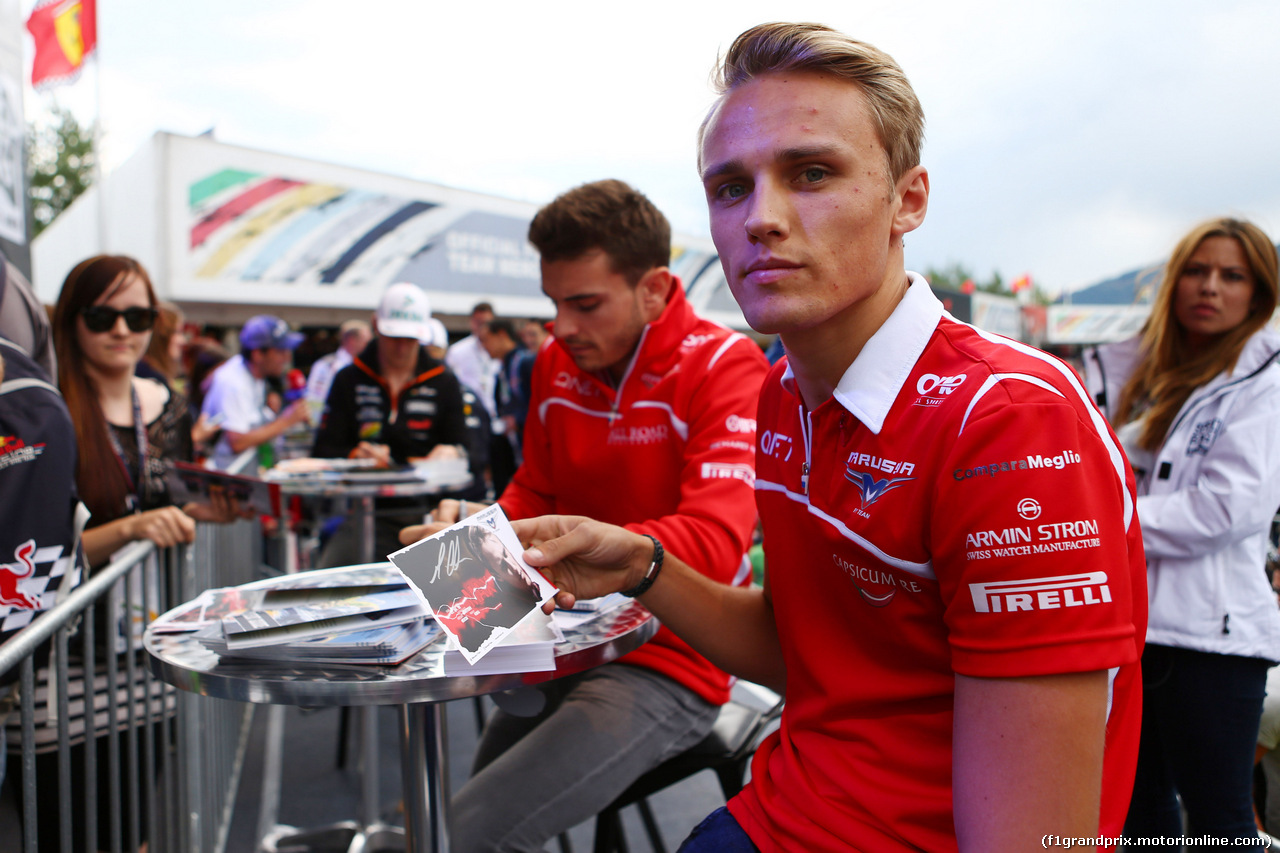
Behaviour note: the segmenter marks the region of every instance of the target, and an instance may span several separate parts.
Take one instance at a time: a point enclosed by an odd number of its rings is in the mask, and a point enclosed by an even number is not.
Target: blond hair
[[[756,77],[772,73],[799,71],[830,74],[856,84],[864,95],[875,123],[879,140],[887,155],[890,177],[893,182],[919,163],[924,134],[924,113],[907,77],[892,57],[872,45],[856,40],[825,25],[810,23],[769,23],[756,26],[739,35],[719,63],[714,81],[717,92],[723,95]],[[699,130],[699,148],[707,122]]]
[[[1145,423],[1138,441],[1143,448],[1154,451],[1160,446],[1183,404],[1193,391],[1224,371],[1233,369],[1248,340],[1266,325],[1276,308],[1278,291],[1278,261],[1276,248],[1264,232],[1250,222],[1229,218],[1219,218],[1200,223],[1180,240],[1169,259],[1150,316],[1143,329],[1139,364],[1121,392],[1116,421],[1118,426],[1142,414],[1143,406],[1147,406]],[[1195,352],[1175,314],[1175,291],[1189,261],[1201,244],[1212,236],[1233,238],[1243,251],[1255,282],[1250,311],[1243,322]]]

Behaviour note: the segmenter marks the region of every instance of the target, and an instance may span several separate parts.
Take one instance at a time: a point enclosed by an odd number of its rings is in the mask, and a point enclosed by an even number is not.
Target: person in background
[[[194,541],[196,521],[227,523],[241,517],[236,501],[215,496],[211,503],[174,504],[168,489],[167,474],[172,462],[192,459],[190,410],[184,397],[157,381],[136,376],[136,367],[148,348],[151,331],[160,312],[147,271],[135,260],[126,256],[94,256],[76,265],[65,278],[52,318],[61,389],[74,429],[77,447],[76,490],[91,514],[81,540],[88,565],[95,571],[108,564],[116,551],[131,542],[150,541],[161,548]],[[109,746],[105,735],[96,739],[99,767],[105,769]],[[99,775],[99,803],[115,783],[108,772]],[[81,847],[82,815],[73,813],[74,846]],[[104,839],[110,811],[99,808],[99,837]],[[76,766],[84,749],[73,746],[71,761]],[[107,636],[109,621],[104,610],[98,622]],[[58,809],[55,795],[50,810]]]
[[[469,501],[483,501],[489,492],[486,478],[489,467],[490,444],[493,436],[488,411],[480,401],[476,393],[464,384],[460,383],[465,425],[468,439],[466,447],[472,483],[465,488],[449,494],[450,498]],[[446,357],[448,348],[448,330],[438,318],[431,317],[428,322],[430,333],[429,339],[423,342],[424,349],[431,358],[443,362]]]
[[[532,356],[519,343],[512,323],[507,320],[494,319],[485,324],[480,333],[481,345],[489,356],[498,364],[494,392],[496,415],[502,426],[494,429],[490,449],[490,469],[495,496],[501,496],[520,462],[520,434],[528,404],[527,394],[532,368]]]
[[[422,343],[430,356],[439,361],[443,361],[447,355],[448,345],[448,332],[444,325],[439,319],[432,317],[429,322],[430,338]]]
[[[66,277],[54,311],[53,328],[60,369],[59,383],[76,432],[79,455],[76,478],[79,494],[92,514],[83,539],[89,564],[100,567],[118,549],[131,541],[149,540],[161,547],[193,541],[196,520],[227,522],[236,518],[236,508],[226,504],[173,506],[166,482],[167,462],[192,460],[190,411],[184,398],[156,381],[135,376],[135,370],[149,344],[150,332],[159,314],[148,274],[134,259],[123,256],[96,256],[79,263]]]
[[[470,389],[484,408],[492,432],[488,438],[489,446],[485,454],[488,458],[490,479],[504,483],[508,481],[514,468],[514,459],[509,442],[503,433],[504,425],[497,413],[495,391],[500,364],[487,353],[481,341],[485,325],[496,316],[489,302],[480,302],[473,307],[469,319],[471,334],[450,346],[444,361],[464,387]]]
[[[51,376],[19,346],[0,335],[0,643],[4,644],[62,601],[88,574],[80,539],[88,513],[77,499],[75,483],[77,456],[74,425]],[[65,754],[60,751],[36,755],[36,823],[41,849],[58,849],[62,800],[57,781],[57,764]],[[18,702],[19,666],[0,673],[0,727]],[[33,657],[38,695],[48,693],[49,641],[38,647]],[[22,336],[35,350],[53,352],[52,340],[41,341],[49,327],[28,328]],[[22,788],[23,762],[13,761],[13,786],[0,789],[17,799]],[[80,809],[72,810],[72,826],[81,850],[84,823]],[[83,802],[83,774],[72,774],[72,802]],[[48,725],[36,720],[37,737],[48,736]],[[106,781],[106,753],[99,752],[101,777]],[[69,750],[73,759],[85,753],[83,744],[76,744]],[[5,750],[0,750],[0,781],[5,777]],[[20,849],[23,839],[14,834],[7,846]],[[8,318],[15,325],[25,322],[21,313]],[[73,690],[81,687],[82,678],[72,674]]]
[[[36,296],[30,283],[20,271],[0,253],[0,335],[18,346],[44,369],[49,376],[56,377],[58,373],[49,316],[44,306]]]
[[[327,398],[334,377],[343,368],[352,363],[354,357],[364,349],[372,338],[372,332],[367,321],[351,319],[343,322],[339,328],[339,347],[334,352],[319,359],[312,365],[307,380],[305,397],[316,412],[321,410]]]
[[[203,412],[203,401],[211,385],[214,372],[230,358],[230,353],[220,344],[210,338],[201,338],[192,342],[185,357],[188,367],[187,393],[194,423],[192,431],[193,448],[198,462],[206,459],[212,451],[212,444],[221,432],[220,425],[212,422]]]
[[[179,381],[183,376],[183,358],[188,341],[184,328],[185,319],[181,310],[173,303],[163,302],[156,306],[159,312],[147,351],[137,367],[136,375],[154,380],[185,394],[185,390]]]
[[[1054,841],[1119,835],[1131,791],[1141,713],[1139,660],[1146,619],[1141,533],[1133,509],[1133,480],[1115,439],[1069,365],[1020,343],[981,332],[948,316],[922,276],[905,271],[903,237],[923,223],[929,200],[929,175],[920,162],[924,113],[902,69],[883,51],[819,24],[762,24],[739,35],[723,57],[717,80],[720,96],[700,129],[698,162],[715,245],[729,286],[750,325],[760,334],[781,334],[788,354],[766,376],[757,408],[755,488],[767,559],[763,587],[733,588],[702,575],[700,561],[622,528],[562,515],[513,523],[529,561],[560,589],[559,604],[626,589],[685,642],[727,671],[786,693],[781,725],[756,751],[747,787],[693,830],[682,851],[1030,851]]]
[[[1271,522],[1280,501],[1280,335],[1266,326],[1277,306],[1277,254],[1273,242],[1253,223],[1224,217],[1197,225],[1174,247],[1144,331],[1136,338],[1085,355],[1089,384],[1116,427],[1138,477],[1137,508],[1147,560],[1150,618],[1142,664],[1144,687],[1142,738],[1132,802],[1124,833],[1130,837],[1181,836],[1185,809],[1188,834],[1233,838],[1256,837],[1251,805],[1251,774],[1268,669],[1280,659],[1280,614],[1264,571]]]
[[[241,353],[229,359],[214,372],[202,406],[208,424],[223,430],[214,448],[212,459],[216,467],[226,470],[244,451],[273,442],[295,425],[307,422],[310,416],[305,400],[300,400],[276,413],[268,407],[268,377],[279,378],[288,367],[292,350],[301,343],[303,336],[290,330],[288,324],[281,318],[269,315],[257,315],[249,319],[240,332]]]
[[[545,321],[534,319],[527,319],[520,324],[520,337],[526,349],[536,357],[541,350],[545,342],[551,336],[547,330]]]
[[[746,582],[749,568],[744,559],[756,520],[752,497],[754,408],[766,367],[760,348],[746,337],[697,316],[670,268],[670,223],[646,196],[621,181],[604,179],[569,190],[537,213],[528,236],[539,251],[542,287],[555,306],[554,338],[535,361],[522,465],[498,502],[510,518],[522,518],[550,512],[591,513],[662,541],[719,583]],[[616,662],[536,688],[545,708],[530,718],[499,710],[488,721],[475,757],[472,777],[453,799],[453,835],[458,850],[538,850],[553,836],[599,812],[642,774],[704,739],[729,695],[729,677],[664,628],[650,642]],[[457,520],[458,501],[442,501],[434,514],[441,524]],[[436,528],[418,527],[402,533],[405,544]]]
[[[504,433],[512,449],[511,475],[519,464],[521,456],[521,441],[528,410],[533,368],[536,354],[522,347],[517,339],[514,325],[509,320],[495,319],[486,324],[482,338],[482,344],[488,354],[500,364],[495,395],[498,416],[504,420]],[[494,475],[495,495],[500,496],[510,478],[499,481],[496,465]]]
[[[0,646],[60,601],[80,582],[86,568],[79,542],[86,515],[77,498],[74,481],[77,463],[74,427],[53,379],[20,347],[0,335],[0,520]],[[20,674],[17,667],[0,674],[0,729],[17,699],[15,684]],[[37,651],[34,663],[37,670],[47,664],[49,647],[47,643]],[[0,750],[0,781],[4,779],[5,750]]]
[[[495,414],[494,390],[498,365],[485,351],[481,342],[481,333],[485,325],[496,316],[489,302],[479,302],[472,309],[469,320],[470,334],[448,347],[445,363],[463,385],[472,389],[483,403],[491,416]]]
[[[428,296],[411,283],[396,283],[387,288],[373,318],[374,339],[335,378],[314,440],[313,457],[371,459],[381,466],[404,465],[415,459],[456,458],[467,441],[459,382],[445,366],[428,355],[420,342],[430,336]],[[426,506],[420,498],[382,498],[377,501],[375,560],[399,549],[397,535],[401,527],[422,520]],[[317,564],[323,568],[362,562],[357,525],[349,519],[331,538]]]
[[[1280,668],[1272,667],[1268,673],[1254,757],[1259,770],[1254,773],[1255,784],[1261,774],[1265,796],[1259,798],[1256,784],[1252,798],[1259,827],[1272,836],[1280,835],[1280,747]]]

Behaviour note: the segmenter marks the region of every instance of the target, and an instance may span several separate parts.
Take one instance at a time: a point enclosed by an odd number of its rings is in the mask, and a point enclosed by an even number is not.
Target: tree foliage
[[[28,150],[29,186],[35,235],[39,235],[64,210],[92,184],[95,156],[92,129],[82,126],[70,111],[62,107],[54,107],[52,120],[40,124],[32,123],[28,125]]]
[[[925,269],[924,276],[934,287],[957,292],[965,292],[964,282],[973,281],[973,290],[1008,297],[1016,297],[1010,285],[1005,282],[998,271],[993,271],[989,279],[981,280],[972,275],[968,269],[959,263],[953,263],[941,268],[929,267]],[[1047,305],[1052,301],[1037,282],[1032,281],[1031,299],[1034,304]]]
[[[929,282],[936,287],[961,293],[965,281],[973,280],[975,290],[1012,297],[1012,292],[1004,282],[998,271],[993,271],[991,278],[985,281],[981,281],[974,277],[968,269],[959,263],[954,263],[942,268],[928,267],[923,274]]]

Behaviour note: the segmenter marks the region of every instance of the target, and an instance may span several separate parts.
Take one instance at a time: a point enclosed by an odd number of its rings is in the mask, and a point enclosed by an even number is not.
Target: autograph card
[[[447,634],[453,637],[468,663],[474,664],[555,593],[554,587],[522,560],[520,543],[500,506],[494,505],[428,538],[389,555],[388,559],[404,573]]]

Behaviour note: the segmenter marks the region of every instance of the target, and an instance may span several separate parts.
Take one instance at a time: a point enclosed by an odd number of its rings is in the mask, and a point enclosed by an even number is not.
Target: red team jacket
[[[774,366],[761,392],[756,485],[774,608],[787,670],[787,703],[780,728],[755,754],[751,783],[728,807],[762,851],[955,851],[951,784],[954,672],[976,677],[1015,677],[1111,670],[1100,834],[1119,835],[1131,791],[1140,724],[1139,660],[1146,624],[1145,570],[1131,474],[1115,439],[1070,367],[1023,344],[988,334],[946,316],[925,282],[916,277],[906,297],[845,374],[831,399],[806,414],[784,363]]]
[[[537,356],[523,446],[524,462],[498,502],[510,517],[520,518],[552,513],[583,515],[658,537],[668,552],[724,584],[741,580],[756,518],[753,490],[755,414],[761,383],[768,366],[759,347],[747,337],[695,316],[677,279],[663,314],[645,328],[630,366],[616,391],[594,374],[581,371],[559,343],[551,340]],[[622,660],[660,672],[718,705],[728,700],[728,678],[664,627],[652,640]]]

